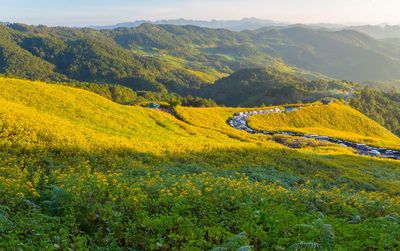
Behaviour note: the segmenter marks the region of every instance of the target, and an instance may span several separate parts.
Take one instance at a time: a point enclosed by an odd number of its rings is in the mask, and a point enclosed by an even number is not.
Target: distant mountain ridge
[[[400,25],[382,25],[384,26],[376,25],[366,25],[364,26],[357,26],[347,27],[347,29],[355,30],[366,34],[377,39],[396,38],[400,38]]]
[[[130,22],[126,22],[113,25],[99,26],[88,26],[91,28],[101,30],[107,29],[126,28],[134,28],[139,26],[145,23],[149,23],[159,25],[191,25],[206,28],[222,29],[220,28],[228,29],[233,31],[254,30],[264,27],[268,26],[287,26],[289,23],[280,22],[276,22],[271,20],[267,20],[254,18],[244,18],[240,20],[213,20],[209,21],[199,20],[177,19],[163,20],[153,21],[145,20],[141,20]]]
[[[174,19],[153,21],[147,20],[141,20],[130,22],[119,23],[114,25],[96,26],[89,26],[89,28],[100,30],[108,30],[120,28],[136,28],[143,24],[148,23],[158,25],[177,25],[181,26],[186,25],[191,25],[205,28],[222,29],[227,29],[233,31],[256,30],[262,28],[270,27],[274,28],[279,27],[283,28],[294,27],[302,27],[310,29],[326,29],[334,31],[347,30],[352,30],[360,32],[377,39],[394,38],[400,38],[400,25],[349,25],[330,23],[323,23],[307,24],[297,23],[295,24],[287,22],[279,22],[271,20],[254,18],[244,18],[240,20],[213,20],[209,21],[199,20],[190,20],[180,18],[182,19]]]

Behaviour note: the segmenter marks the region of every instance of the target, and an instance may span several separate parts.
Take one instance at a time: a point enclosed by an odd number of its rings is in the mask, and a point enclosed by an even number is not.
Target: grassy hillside
[[[199,129],[188,126],[169,115],[138,107],[124,106],[114,103],[90,92],[68,87],[14,79],[0,78],[2,105],[2,110],[7,119],[3,121],[7,140],[18,142],[23,139],[29,140],[28,145],[44,144],[50,147],[62,147],[117,148],[129,147],[136,150],[156,152],[160,151],[155,142],[164,142],[168,144],[176,144],[177,151],[184,150],[188,147],[197,147],[191,141],[190,136],[199,134],[198,139],[207,142],[214,142],[212,136],[226,138],[226,137],[216,134],[209,136],[206,132],[201,136]],[[19,128],[19,121],[27,127]],[[20,130],[21,133],[13,133],[13,130]],[[183,150],[177,145],[186,145]],[[112,136],[112,140],[106,138]],[[152,148],[148,144],[153,144]],[[137,142],[140,137],[141,141]]]
[[[389,131],[359,112],[348,106],[340,103],[334,103],[326,106],[319,105],[311,106],[307,106],[300,110],[295,111],[291,113],[260,115],[253,116],[249,120],[249,125],[256,129],[270,131],[292,131],[310,134],[315,134],[350,140],[357,142],[363,142],[371,144],[375,144],[384,147],[393,147],[400,148],[400,139]]]
[[[28,250],[93,249],[124,250],[128,249],[151,250],[180,250],[236,249],[250,246],[255,250],[272,250],[309,245],[330,249],[358,250],[369,249],[396,249],[399,243],[400,185],[398,178],[400,174],[400,162],[359,156],[346,149],[329,145],[297,150],[288,149],[269,140],[269,136],[248,134],[229,128],[225,120],[240,109],[226,108],[177,108],[182,121],[160,111],[116,104],[91,92],[69,87],[0,77],[0,249],[9,250],[17,247]]]

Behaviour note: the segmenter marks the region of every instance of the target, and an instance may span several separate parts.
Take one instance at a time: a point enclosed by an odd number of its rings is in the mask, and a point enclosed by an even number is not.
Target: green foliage
[[[115,102],[122,104],[131,104],[137,101],[137,93],[131,89],[120,85],[104,84],[96,84],[76,82],[70,82],[66,83],[62,83],[63,85],[70,86],[90,91],[109,99]]]
[[[255,106],[268,102],[268,104],[282,104],[295,103],[300,100],[303,102],[309,102],[317,100],[327,96],[340,97],[344,97],[351,91],[352,85],[345,82],[330,80],[315,80],[311,81],[298,77],[291,73],[287,73],[283,72],[279,69],[274,68],[258,69],[249,69],[241,70],[227,77],[216,82],[215,84],[204,89],[204,95],[212,98],[218,103],[233,106]]]
[[[319,243],[313,242],[302,242],[291,245],[288,249],[289,250],[319,250],[323,250],[321,246],[321,245],[317,244]]]
[[[250,245],[250,242],[245,232],[243,232],[233,236],[224,243],[219,247],[214,248],[213,251],[226,251],[230,250],[245,251],[249,251],[253,250]]]
[[[59,73],[55,72],[55,66],[52,64],[39,58],[34,56],[30,53],[23,49],[18,45],[15,37],[12,31],[4,26],[5,25],[0,25],[0,72],[4,74],[10,75],[14,75],[27,78],[44,80],[48,79],[59,80],[64,80],[67,78]]]
[[[170,100],[169,104],[172,108],[176,108],[177,106],[181,106],[182,102],[178,99],[174,100]]]
[[[398,135],[400,135],[400,95],[395,93],[391,94],[368,88],[364,88],[351,99],[350,105],[355,108],[362,112],[379,123]]]
[[[181,102],[183,106],[198,107],[214,107],[218,105],[211,99],[202,98],[198,97],[194,97],[190,95],[185,97],[183,97]]]

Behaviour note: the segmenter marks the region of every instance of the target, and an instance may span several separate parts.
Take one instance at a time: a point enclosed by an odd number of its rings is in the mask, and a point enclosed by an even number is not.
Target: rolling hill
[[[250,127],[258,130],[273,131],[290,131],[308,134],[312,134],[323,135],[335,138],[370,144],[383,147],[392,147],[400,149],[400,139],[392,133],[377,123],[361,113],[346,105],[337,102],[329,105],[321,106],[306,106],[299,110],[289,113],[282,113],[263,115],[257,115],[250,118],[249,123]]]
[[[0,77],[0,249],[9,249],[16,246],[29,250],[72,249],[138,249],[142,250],[177,249],[201,250],[214,248],[235,249],[250,246],[257,250],[294,248],[308,244],[324,248],[352,250],[394,248],[398,246],[400,203],[399,190],[400,165],[398,161],[360,156],[342,146],[318,145],[305,149],[290,149],[271,141],[269,136],[251,134],[231,128],[225,120],[244,108],[200,108],[176,107],[177,118],[165,112],[136,106],[123,106],[89,91],[66,86]],[[320,121],[322,125],[364,136],[394,140],[394,136],[349,108],[338,110],[342,119],[350,121],[356,116],[368,123],[352,128]],[[287,122],[291,126],[303,126]]]

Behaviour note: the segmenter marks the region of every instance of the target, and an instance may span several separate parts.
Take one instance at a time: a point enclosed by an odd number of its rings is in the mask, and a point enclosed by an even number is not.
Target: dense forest
[[[63,28],[56,28],[30,27],[22,25],[11,25],[10,27],[0,26],[1,39],[0,44],[0,72],[11,75],[33,79],[59,81],[74,80],[101,83],[119,83],[137,90],[164,92],[168,89],[182,93],[185,88],[196,88],[205,83],[202,79],[184,69],[174,67],[155,59],[142,57],[117,45],[113,40],[102,34],[89,30],[82,30]]]
[[[246,69],[238,71],[227,77],[216,81],[214,85],[211,85],[203,89],[204,91],[203,95],[208,96],[215,100],[217,103],[229,106],[259,106],[263,104],[268,104],[272,105],[294,103],[306,103],[315,101],[327,97],[332,97],[344,99],[351,94],[353,88],[356,84],[348,82],[333,80],[309,80],[297,76],[291,73],[283,72],[275,68],[268,68],[266,69],[257,68],[253,69]]]
[[[357,109],[398,135],[400,135],[400,94],[394,94],[386,93],[376,90],[369,88],[364,88],[351,99],[350,105]]]

